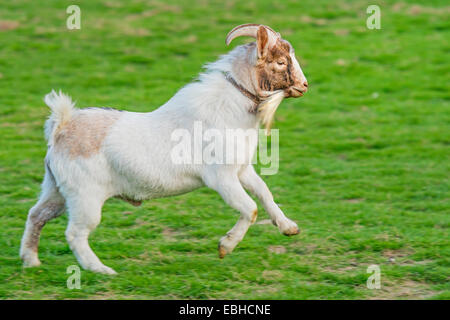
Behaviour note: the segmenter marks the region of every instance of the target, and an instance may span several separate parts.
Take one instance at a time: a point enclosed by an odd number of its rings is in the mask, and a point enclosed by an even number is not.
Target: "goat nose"
[[[307,92],[308,88],[308,82],[306,81],[305,80],[302,84],[302,86],[303,92]]]

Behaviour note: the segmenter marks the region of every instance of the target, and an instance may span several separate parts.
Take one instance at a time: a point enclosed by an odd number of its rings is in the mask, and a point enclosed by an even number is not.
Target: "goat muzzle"
[[[294,86],[292,86],[285,90],[285,97],[289,98],[290,97],[296,98],[301,97],[305,94],[307,90],[306,86],[305,88],[301,88]]]

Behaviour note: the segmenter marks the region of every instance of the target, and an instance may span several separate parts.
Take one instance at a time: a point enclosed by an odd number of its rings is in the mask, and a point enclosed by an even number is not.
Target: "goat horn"
[[[257,32],[259,27],[262,26],[269,30],[271,34],[272,34],[274,38],[279,38],[280,34],[274,31],[274,30],[267,26],[258,24],[244,24],[236,27],[231,30],[228,34],[226,38],[226,44],[229,45],[233,39],[234,39],[241,36],[248,36],[252,37],[256,39],[257,37]]]

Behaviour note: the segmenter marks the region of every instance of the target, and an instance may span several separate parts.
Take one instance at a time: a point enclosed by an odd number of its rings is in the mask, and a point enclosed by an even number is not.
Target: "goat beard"
[[[257,116],[265,128],[265,134],[269,137],[271,133],[271,129],[274,119],[275,113],[278,107],[285,97],[284,90],[277,90],[271,94],[260,103],[258,107]]]

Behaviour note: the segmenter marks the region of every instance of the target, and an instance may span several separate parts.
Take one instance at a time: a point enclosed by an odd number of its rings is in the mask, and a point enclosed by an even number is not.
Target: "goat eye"
[[[284,61],[279,61],[276,63],[280,66],[284,65],[285,64]]]

